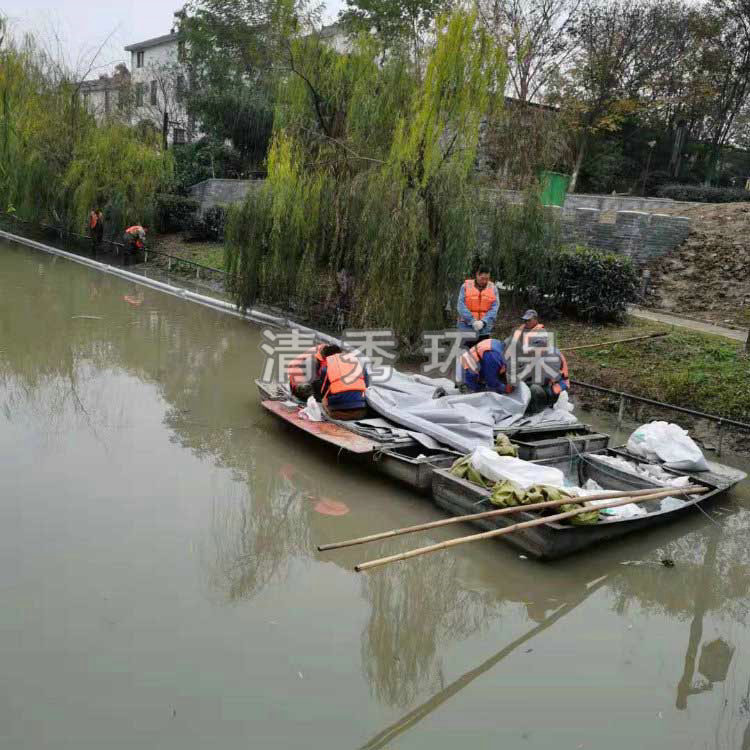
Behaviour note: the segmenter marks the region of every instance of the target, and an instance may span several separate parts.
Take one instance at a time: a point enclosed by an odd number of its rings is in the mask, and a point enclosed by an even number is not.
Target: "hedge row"
[[[639,278],[636,268],[628,257],[611,253],[605,253],[581,247],[560,249],[552,252],[550,259],[553,265],[554,272],[550,274],[544,288],[540,289],[544,302],[561,311],[588,322],[602,323],[621,320],[630,304],[638,300]]]
[[[669,184],[660,186],[657,191],[659,197],[680,201],[711,203],[725,203],[750,201],[750,192],[737,188],[725,188],[694,185]]]

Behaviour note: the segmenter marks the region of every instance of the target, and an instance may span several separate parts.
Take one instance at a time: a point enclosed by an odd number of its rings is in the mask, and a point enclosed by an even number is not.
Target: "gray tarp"
[[[481,445],[490,447],[493,443],[493,430],[498,423],[513,417],[517,419],[522,415],[530,399],[529,389],[524,385],[511,395],[502,395],[494,393],[483,393],[445,396],[437,399],[431,398],[436,388],[425,383],[425,377],[416,382],[409,377],[399,373],[397,379],[391,378],[387,384],[370,386],[366,392],[366,401],[372,409],[389,420],[409,429],[423,433],[443,444],[466,453]]]

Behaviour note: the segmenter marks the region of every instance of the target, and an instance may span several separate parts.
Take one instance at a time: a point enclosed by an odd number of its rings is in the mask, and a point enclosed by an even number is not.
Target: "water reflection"
[[[256,332],[236,321],[141,288],[125,288],[121,281],[60,262],[49,274],[53,260],[24,255],[22,262],[9,265],[8,284],[24,291],[0,298],[0,378],[6,397],[1,409],[9,422],[29,413],[50,426],[50,440],[63,439],[71,414],[105,445],[111,432],[134,426],[127,388],[114,387],[119,375],[130,375],[153,386],[164,403],[161,418],[178,445],[230,472],[232,479],[216,493],[202,541],[210,591],[226,604],[247,602],[287,577],[296,561],[308,567],[325,562],[348,572],[363,557],[409,548],[412,538],[321,557],[314,544],[423,520],[432,511],[423,500],[399,491],[353,465],[336,463],[335,454],[320,449],[258,414],[250,380],[259,368]],[[737,635],[747,624],[750,568],[745,537],[750,517],[742,506],[712,513],[713,523],[696,513],[679,522],[571,561],[546,566],[520,561],[501,544],[422,558],[356,578],[367,612],[361,629],[361,670],[375,698],[404,714],[367,742],[365,748],[385,747],[489,671],[504,669],[503,661],[555,626],[595,595],[619,616],[659,615],[670,622],[673,637],[684,639],[684,659],[673,677],[675,707],[681,711],[713,691],[726,690],[734,702],[725,723],[736,729],[738,712],[742,718],[745,747],[749,747],[750,694],[734,697],[743,645]],[[459,676],[446,676],[445,654],[456,645],[491,628],[504,634],[496,648]],[[352,513],[334,519],[316,511],[317,502],[328,499],[348,506]],[[677,567],[666,569],[657,562],[662,557],[674,558]],[[420,534],[419,542],[444,539]]]

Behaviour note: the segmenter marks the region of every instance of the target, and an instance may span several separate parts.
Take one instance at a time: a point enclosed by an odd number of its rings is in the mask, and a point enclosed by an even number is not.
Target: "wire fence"
[[[88,255],[110,253],[112,257],[124,260],[126,247],[124,243],[105,238],[95,244],[92,236],[82,234],[44,223],[28,221],[8,212],[0,212],[0,218],[6,225],[17,229],[22,226],[27,232],[36,233],[47,238],[51,233],[68,245],[64,249],[80,253],[87,251]],[[218,282],[223,286],[226,279],[225,271],[155,249],[147,247],[143,250],[144,264],[151,262],[170,273],[174,273],[197,280]]]

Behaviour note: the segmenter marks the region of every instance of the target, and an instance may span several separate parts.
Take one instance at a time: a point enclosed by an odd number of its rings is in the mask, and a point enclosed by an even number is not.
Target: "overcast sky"
[[[57,46],[55,39],[59,37],[62,41],[63,52],[70,66],[80,72],[99,46],[111,35],[111,39],[100,56],[98,64],[104,67],[94,72],[105,72],[118,62],[129,62],[123,49],[125,45],[169,33],[174,11],[181,7],[184,0],[119,0],[115,3],[108,0],[0,0],[0,14],[7,16],[14,32],[31,31],[53,52]],[[327,20],[331,20],[343,4],[342,0],[327,0]]]

